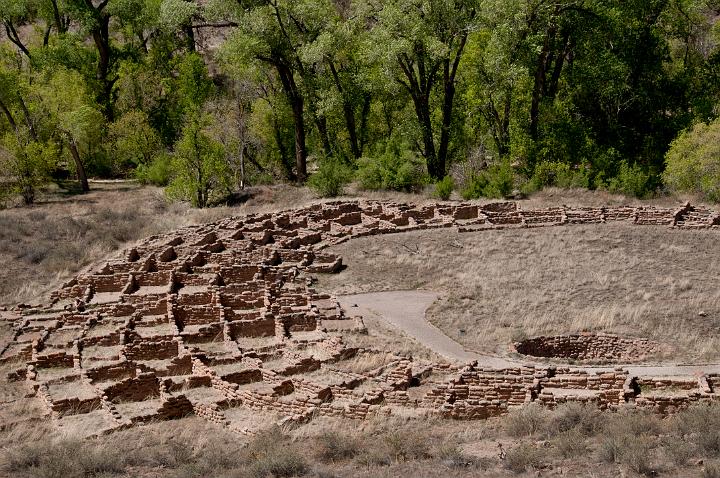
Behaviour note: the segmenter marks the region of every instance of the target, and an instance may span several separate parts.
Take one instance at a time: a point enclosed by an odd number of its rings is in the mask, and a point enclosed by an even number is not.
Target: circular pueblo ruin
[[[425,361],[394,355],[387,361],[387,352],[346,346],[341,333],[364,327],[361,317],[349,317],[334,298],[313,289],[313,274],[334,274],[342,268],[341,258],[323,251],[329,246],[364,236],[434,228],[455,228],[465,234],[498,229],[623,222],[638,225],[661,225],[683,229],[720,229],[720,214],[688,205],[675,210],[650,207],[558,208],[523,210],[511,202],[489,204],[447,203],[421,206],[382,202],[331,202],[296,210],[226,219],[149,238],[105,263],[78,276],[53,293],[51,305],[17,308],[5,318],[15,322],[14,336],[0,347],[0,361],[12,370],[4,379],[24,382],[28,398],[40,399],[51,418],[97,435],[156,420],[173,419],[193,414],[239,433],[253,434],[250,424],[260,418],[301,425],[320,415],[359,420],[378,414],[432,415],[457,419],[480,419],[507,413],[509,409],[534,402],[550,406],[569,401],[590,402],[605,410],[628,406],[667,412],[701,401],[716,400],[720,394],[720,375],[708,374],[655,377],[631,372],[629,367],[601,368],[541,364],[533,356],[567,359],[607,359],[630,362],[653,354],[658,344],[639,339],[594,335],[535,338],[515,345],[527,361],[496,369],[478,360],[470,363]],[[361,368],[358,364],[371,364],[380,353],[386,358],[378,366]]]

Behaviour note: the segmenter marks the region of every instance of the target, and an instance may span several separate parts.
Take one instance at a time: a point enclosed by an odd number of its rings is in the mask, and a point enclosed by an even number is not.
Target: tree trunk
[[[358,139],[355,117],[355,113],[351,102],[345,97],[345,93],[336,68],[333,62],[329,61],[328,63],[337,89],[343,99],[343,109],[344,117],[349,138],[351,153],[356,160],[361,157],[361,150]]]
[[[306,138],[304,119],[304,99],[302,95],[299,91],[295,82],[292,71],[280,60],[273,62],[281,81],[286,96],[291,105],[293,114],[295,145],[295,155],[296,169],[295,176],[297,181],[303,183],[307,178],[307,161]]]
[[[30,53],[26,46],[23,43],[14,27],[14,26],[11,22],[6,20],[4,22],[6,34],[7,38],[21,50],[28,58],[32,58]]]
[[[183,27],[183,30],[186,36],[186,45],[189,51],[194,52],[196,51],[196,45],[195,36],[192,24],[190,23]]]
[[[244,155],[245,149],[245,145],[243,144],[240,149],[240,165],[240,189],[243,190],[245,189],[245,170],[244,163],[245,159]]]
[[[52,5],[53,9],[53,16],[55,24],[56,29],[59,35],[60,34],[64,33],[68,30],[66,24],[61,17],[60,14],[57,2],[57,0],[51,0]]]
[[[441,179],[440,175],[443,173],[439,171],[438,157],[436,152],[429,107],[427,100],[426,100],[419,106],[418,113],[418,119],[419,119],[422,132],[424,152],[423,154],[426,159],[428,172],[431,177],[435,179]]]
[[[363,153],[368,140],[368,120],[370,111],[371,103],[371,95],[368,93],[364,93],[363,98],[363,103],[361,113],[359,147],[359,152],[361,157]]]
[[[82,192],[87,192],[90,190],[89,185],[84,166],[80,157],[78,149],[74,139],[70,139],[69,143],[69,147],[76,167],[77,175],[81,188]]]
[[[316,123],[323,147],[324,153],[326,157],[332,156],[332,146],[329,137],[326,118],[322,116],[315,115],[315,123]]]
[[[12,129],[16,132],[17,132],[17,125],[11,112],[7,106],[0,99],[0,110],[2,110],[6,117]]]
[[[109,121],[114,120],[110,103],[112,90],[112,82],[108,79],[111,57],[111,53],[109,33],[109,15],[101,12],[97,16],[98,26],[92,30],[92,34],[95,45],[99,55],[98,66],[96,75],[101,84],[100,102],[106,117]]]
[[[38,141],[38,136],[33,122],[29,111],[22,97],[18,95],[18,99],[30,133],[32,139],[36,142]]]
[[[296,178],[298,182],[305,182],[307,178],[307,164],[306,137],[304,121],[304,102],[302,96],[296,95],[291,99],[292,103],[295,137]]]

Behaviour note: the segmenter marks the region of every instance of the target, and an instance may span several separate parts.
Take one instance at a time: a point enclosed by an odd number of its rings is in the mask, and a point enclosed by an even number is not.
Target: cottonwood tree
[[[264,171],[255,158],[255,154],[259,146],[259,141],[251,129],[251,114],[252,102],[256,100],[258,95],[257,86],[250,81],[235,80],[227,86],[227,96],[214,100],[207,105],[207,109],[213,121],[210,130],[213,137],[223,145],[226,162],[233,175],[233,186],[243,190],[246,185],[246,163],[249,162],[260,171]]]
[[[91,150],[101,141],[104,127],[104,117],[92,99],[80,74],[69,70],[59,69],[42,84],[36,86],[47,120],[57,132],[56,140],[68,148],[81,190],[85,192],[90,190],[86,170]]]
[[[369,121],[372,98],[371,69],[363,59],[364,39],[367,33],[366,25],[361,15],[356,15],[348,8],[339,8],[339,14],[329,18],[325,28],[314,41],[303,46],[301,53],[303,61],[307,64],[319,65],[315,79],[317,100],[316,104],[325,117],[339,116],[337,136],[346,142],[351,157],[356,160],[361,157],[369,140]]]
[[[317,65],[307,64],[302,57],[302,49],[316,40],[326,27],[338,13],[334,6],[327,0],[280,0],[248,1],[241,0],[227,7],[226,13],[238,26],[226,48],[236,50],[236,61],[259,62],[273,69],[282,86],[283,92],[291,108],[294,127],[295,170],[292,178],[302,182],[307,179],[307,148],[306,107],[310,104],[310,116],[316,127],[325,154],[331,154],[333,149],[328,136],[327,119],[317,110]]]
[[[227,192],[231,189],[230,180],[231,174],[229,173],[222,144],[212,139],[207,130],[212,120],[206,115],[199,113],[188,118],[181,137],[176,144],[173,159],[173,170],[174,176],[167,190],[167,194],[172,198],[190,201],[194,207],[203,208],[207,206],[213,194],[220,192]]]
[[[422,153],[427,163],[428,173],[435,179],[441,179],[445,174],[451,137],[459,66],[466,47],[468,35],[475,28],[476,4],[475,0],[395,0],[389,1],[369,0],[364,7],[364,13],[373,31],[368,47],[374,50],[376,58],[393,80],[400,84],[411,98],[422,140]],[[438,98],[440,119],[439,125],[433,120],[436,115],[434,97]]]

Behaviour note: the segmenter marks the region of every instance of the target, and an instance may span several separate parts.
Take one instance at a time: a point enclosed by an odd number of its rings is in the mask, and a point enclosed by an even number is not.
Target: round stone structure
[[[659,344],[644,338],[625,338],[615,335],[605,334],[581,333],[577,334],[552,336],[543,336],[532,338],[517,342],[514,345],[516,351],[521,354],[536,357],[583,360],[628,361],[636,361],[659,352],[660,348]]]

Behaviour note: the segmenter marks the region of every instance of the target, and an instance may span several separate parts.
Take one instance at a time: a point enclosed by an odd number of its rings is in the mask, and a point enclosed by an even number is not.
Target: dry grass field
[[[627,410],[611,414],[576,404],[563,405],[552,411],[530,405],[505,417],[473,422],[381,416],[360,423],[318,418],[297,429],[270,428],[254,438],[231,434],[197,417],[156,423],[93,439],[81,440],[82,430],[58,428],[51,420],[38,419],[39,399],[23,399],[23,384],[3,382],[0,392],[4,413],[0,418],[0,476],[27,478],[133,477],[317,477],[448,477],[573,476],[609,477],[652,476],[720,478],[720,407],[697,406],[667,418]],[[336,293],[425,288],[441,292],[441,298],[427,313],[431,321],[466,347],[480,351],[506,353],[508,344],[519,337],[586,330],[603,331],[652,338],[667,345],[666,359],[720,360],[720,272],[716,233],[680,231],[652,227],[634,228],[617,224],[459,234],[451,230],[409,233],[360,239],[333,248],[349,267],[338,275],[320,277],[318,288]],[[125,183],[97,183],[89,195],[71,197],[50,192],[35,208],[0,210],[0,258],[5,266],[0,278],[0,303],[41,302],[43,294],[86,266],[144,236],[230,215],[300,206],[314,200],[308,190],[293,188],[259,188],[247,203],[197,212],[182,205],[167,205],[159,190]],[[386,350],[432,358],[434,354],[381,321],[367,321],[368,335],[350,334],[348,340]],[[528,208],[551,204],[617,204],[628,200],[599,193],[562,193],[548,190],[522,204]],[[429,200],[428,196],[380,195],[376,198],[416,201]],[[11,334],[9,325],[3,323],[0,334]],[[357,363],[358,370],[378,364]],[[6,375],[13,366],[3,366],[0,373]],[[665,198],[663,205],[678,203]]]
[[[651,338],[668,347],[658,359],[675,359],[683,361],[718,361],[720,357],[720,261],[717,232],[671,230],[665,227],[637,227],[621,224],[459,233],[453,230],[423,231],[359,239],[333,248],[333,252],[341,254],[348,268],[340,274],[320,277],[320,288],[338,294],[404,289],[426,289],[440,292],[441,298],[428,311],[429,320],[470,350],[489,353],[505,353],[512,341],[534,336],[593,331]]]
[[[242,438],[196,417],[151,424],[95,439],[77,439],[76,430],[56,430],[49,422],[33,421],[4,427],[0,432],[0,476],[24,478],[80,478],[85,477],[260,478],[302,476],[318,478],[343,477],[393,477],[410,474],[419,478],[544,476],[609,477],[656,476],[718,478],[720,472],[720,407],[698,406],[664,419],[657,415],[634,412],[603,413],[580,404],[567,404],[550,411],[531,405],[505,417],[476,422],[380,417],[352,425],[331,419],[316,419],[310,425],[296,429],[269,428],[253,438]]]

